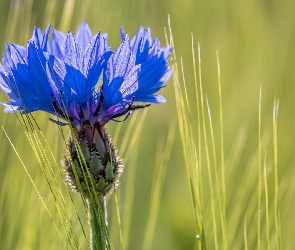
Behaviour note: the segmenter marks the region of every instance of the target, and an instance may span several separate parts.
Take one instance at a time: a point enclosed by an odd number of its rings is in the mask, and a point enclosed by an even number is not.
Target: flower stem
[[[101,195],[99,195],[97,200],[87,199],[87,201],[89,208],[89,215],[90,237],[90,249],[93,250],[105,250],[107,246],[106,241],[106,235],[107,215],[105,198]]]

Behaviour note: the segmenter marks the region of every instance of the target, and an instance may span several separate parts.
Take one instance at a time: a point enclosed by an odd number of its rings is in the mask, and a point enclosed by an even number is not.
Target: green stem
[[[90,237],[90,249],[93,250],[105,250],[107,246],[106,245],[106,235],[107,215],[105,199],[102,195],[98,196],[98,200],[87,199],[87,201],[89,208],[89,215]]]

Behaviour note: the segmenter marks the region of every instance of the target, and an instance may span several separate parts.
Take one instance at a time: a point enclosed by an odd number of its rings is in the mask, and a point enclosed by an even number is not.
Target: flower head
[[[50,25],[45,32],[35,27],[33,35],[26,48],[15,44],[6,45],[6,54],[4,54],[0,68],[0,88],[10,97],[10,102],[4,104],[6,113],[18,110],[25,113],[42,110],[55,115],[65,120],[70,120],[73,126],[77,126],[88,120],[92,125],[96,122],[104,124],[110,120],[122,115],[127,115],[133,110],[148,105],[135,105],[136,102],[157,103],[166,102],[163,97],[156,94],[171,75],[171,69],[166,65],[171,51],[171,47],[161,48],[157,38],[152,41],[150,29],[140,27],[136,35],[131,41],[121,28],[121,33],[124,37],[122,43],[116,51],[112,51],[106,40],[106,36],[98,33],[93,37],[89,27],[86,22],[82,22],[75,36],[70,32],[66,34],[53,29],[51,42],[48,40]]]
[[[14,44],[6,45],[6,52],[2,58],[2,65],[0,65],[0,89],[8,95],[10,102],[3,103],[6,112],[21,111],[23,114],[41,110],[57,116],[67,122],[73,127],[87,165],[96,186],[96,191],[104,195],[116,183],[116,179],[121,173],[121,161],[116,155],[116,151],[107,134],[104,125],[109,121],[122,116],[126,119],[133,110],[146,107],[153,103],[165,103],[165,98],[157,94],[171,75],[171,69],[166,65],[171,52],[171,47],[161,48],[157,38],[152,40],[150,29],[140,27],[134,38],[130,41],[128,37],[121,28],[122,42],[118,49],[113,51],[107,41],[106,36],[98,33],[93,36],[91,31],[86,22],[82,22],[76,34],[70,32],[66,34],[53,29],[51,41],[49,40],[50,24],[44,32],[40,28],[35,28],[33,34],[26,47]],[[81,176],[85,168],[79,159],[74,140],[70,137],[68,149],[71,157],[67,157],[63,163],[66,167],[68,182],[77,189],[77,177],[82,184],[89,176]],[[143,105],[136,104],[139,102],[148,103]]]

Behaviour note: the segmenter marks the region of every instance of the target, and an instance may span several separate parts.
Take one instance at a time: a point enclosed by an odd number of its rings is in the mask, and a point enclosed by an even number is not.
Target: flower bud
[[[91,197],[95,194],[105,196],[111,189],[117,187],[119,183],[118,179],[123,170],[123,167],[121,158],[117,156],[117,151],[106,131],[105,126],[100,126],[98,122],[93,125],[86,121],[80,129],[73,128],[75,133],[76,140],[72,137],[69,138],[68,143],[68,152],[61,164],[65,167],[65,175],[67,180],[73,191],[83,193],[85,197]]]

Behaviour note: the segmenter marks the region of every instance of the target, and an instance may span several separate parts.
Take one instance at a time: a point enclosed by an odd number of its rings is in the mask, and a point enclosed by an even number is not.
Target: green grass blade
[[[258,199],[257,218],[257,249],[261,249],[261,203],[262,183],[262,172],[261,153],[261,109],[262,91],[262,87],[260,87],[259,99],[259,103],[258,126]]]
[[[268,189],[267,178],[267,174],[266,167],[267,169],[266,158],[266,153],[265,151],[264,164],[264,169],[263,173],[264,181],[265,199],[265,206],[266,224],[266,233],[267,249],[270,250],[270,229],[269,212],[269,207],[268,194],[269,196]]]
[[[223,117],[223,111],[222,98],[221,77],[220,73],[221,74],[219,58],[218,51],[216,51],[217,64],[218,80],[218,88],[219,104],[219,108],[220,128],[220,151],[221,157],[221,174],[222,186],[221,184],[222,190],[222,198],[221,202],[222,210],[222,226],[223,244],[223,248],[227,250],[227,235],[226,214],[226,191],[225,170],[225,162],[224,157],[225,159],[224,152],[224,138]]]
[[[273,141],[274,157],[274,161],[275,181],[274,179],[275,187],[274,208],[275,218],[275,222],[276,242],[276,247],[277,249],[281,249],[281,233],[280,216],[279,195],[278,165],[278,151],[277,140],[278,142],[277,135],[277,130],[278,114],[279,100],[275,99],[274,101],[273,116]]]

